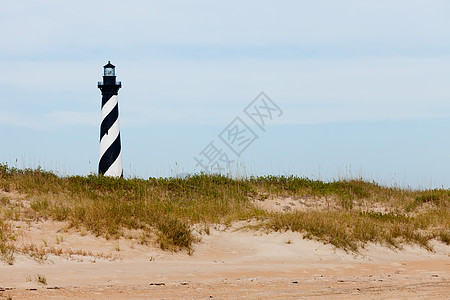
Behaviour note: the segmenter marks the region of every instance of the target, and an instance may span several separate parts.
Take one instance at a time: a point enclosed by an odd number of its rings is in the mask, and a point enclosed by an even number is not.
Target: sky
[[[0,132],[1,136],[0,162],[20,168],[40,166],[64,176],[96,174],[98,168],[101,95],[96,83],[102,80],[103,66],[110,60],[116,67],[117,78],[124,87],[118,92],[124,176],[141,178],[175,176],[215,169],[215,159],[227,157],[227,167],[221,171],[232,176],[292,175],[328,181],[361,177],[384,185],[414,188],[450,188],[450,2],[443,0],[349,0],[219,1],[215,0],[169,1],[110,1],[3,0],[0,12]],[[244,128],[247,135],[237,143],[230,134],[233,128]],[[260,109],[260,118],[250,112],[256,107]],[[264,126],[257,125],[264,117]]]

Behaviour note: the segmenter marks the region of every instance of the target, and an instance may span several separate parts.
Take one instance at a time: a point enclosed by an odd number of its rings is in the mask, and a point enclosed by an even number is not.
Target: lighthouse
[[[109,62],[104,67],[103,82],[98,82],[98,87],[101,91],[102,95],[101,120],[100,133],[100,146],[99,173],[101,175],[116,177],[123,177],[121,146],[119,126],[118,91],[121,87],[121,81],[116,81],[115,66]]]

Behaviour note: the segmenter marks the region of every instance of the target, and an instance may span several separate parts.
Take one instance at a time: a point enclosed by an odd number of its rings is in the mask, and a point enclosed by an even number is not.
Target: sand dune
[[[17,243],[27,245],[33,244],[41,249],[61,250],[61,255],[49,254],[43,257],[17,256],[14,265],[10,266],[3,263],[0,267],[0,298],[25,299],[63,298],[74,299],[233,299],[241,298],[250,299],[323,298],[343,299],[360,298],[420,298],[445,299],[450,293],[450,247],[437,242],[433,245],[436,252],[430,252],[417,246],[406,246],[401,250],[393,250],[376,245],[370,245],[358,254],[349,253],[315,241],[303,239],[301,234],[289,232],[281,233],[245,230],[246,222],[236,223],[227,228],[223,225],[212,226],[209,235],[199,228],[196,232],[202,240],[194,246],[193,256],[185,252],[173,253],[162,251],[154,245],[141,245],[138,240],[123,239],[109,240],[66,228],[68,224],[46,221],[18,224],[22,229]],[[37,281],[37,274],[46,279],[46,285]]]

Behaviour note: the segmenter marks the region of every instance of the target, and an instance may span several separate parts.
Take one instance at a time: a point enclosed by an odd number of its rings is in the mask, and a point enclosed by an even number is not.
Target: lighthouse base
[[[105,176],[112,177],[118,177],[122,178],[123,177],[122,158],[121,152],[114,162],[103,175]]]

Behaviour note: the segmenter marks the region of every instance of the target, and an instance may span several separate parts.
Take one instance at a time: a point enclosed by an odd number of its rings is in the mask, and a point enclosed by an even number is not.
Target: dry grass
[[[15,235],[9,223],[1,218],[0,219],[0,259],[6,262],[7,264],[12,265],[14,262],[14,258],[15,246],[14,248]]]
[[[274,230],[289,230],[301,232],[308,238],[313,238],[354,252],[369,242],[373,242],[398,247],[405,243],[416,243],[430,250],[429,240],[436,239],[448,244],[450,239],[450,190],[430,190],[416,191],[384,187],[360,180],[338,181],[329,183],[294,177],[276,177],[272,176],[235,180],[219,175],[195,175],[185,178],[117,179],[93,175],[87,176],[59,177],[52,173],[39,169],[33,170],[29,169],[21,170],[0,165],[0,191],[24,193],[31,205],[27,206],[4,197],[0,199],[0,250],[4,261],[13,256],[14,234],[8,224],[10,220],[50,218],[60,221],[66,221],[74,228],[108,238],[120,238],[128,230],[137,230],[142,233],[142,243],[152,239],[159,243],[161,248],[176,251],[185,249],[191,254],[193,245],[198,240],[192,229],[194,224],[202,224],[206,233],[210,224],[216,223],[227,224],[239,220],[254,219],[259,220],[260,226]],[[257,208],[251,200],[258,199],[263,200],[269,197],[289,197],[307,199],[326,198],[334,204],[327,209],[315,209],[285,213],[270,213]]]
[[[450,216],[448,212],[437,209],[411,218],[404,215],[388,213],[388,214],[379,213],[347,211],[320,211],[285,213],[271,214],[266,224],[267,227],[274,230],[290,230],[304,233],[304,237],[319,240],[347,250],[356,251],[370,242],[384,244],[391,247],[401,248],[401,245],[405,243],[414,243],[422,246],[431,251],[432,249],[428,242],[434,238],[439,239],[448,244],[447,235],[448,235],[449,221]],[[433,230],[433,228],[442,228],[442,231]]]
[[[283,197],[325,197],[333,202],[332,209],[313,210],[269,214],[264,226],[274,230],[290,230],[304,233],[305,237],[319,240],[347,250],[356,251],[370,242],[378,243],[399,248],[405,243],[415,243],[432,251],[429,241],[433,239],[437,239],[448,245],[450,233],[450,190],[426,190],[418,191],[384,187],[361,180],[340,181],[328,183],[295,177],[275,177],[269,176],[251,179],[252,183],[262,195],[277,195]]]
[[[78,176],[62,178],[40,169],[34,170],[20,170],[4,166],[0,168],[0,185],[4,191],[15,191],[26,194],[31,203],[30,211],[10,204],[4,206],[2,215],[4,219],[15,219],[27,216],[32,219],[51,218],[60,221],[68,221],[73,227],[90,231],[98,236],[109,238],[117,238],[124,235],[124,229],[134,229],[143,231],[142,241],[156,236],[162,249],[175,250],[185,249],[191,252],[193,243],[197,241],[191,229],[192,225],[198,223],[229,223],[235,220],[253,217],[254,207],[247,201],[248,185],[220,176],[197,175],[184,179],[117,179],[93,175],[85,177]]]

